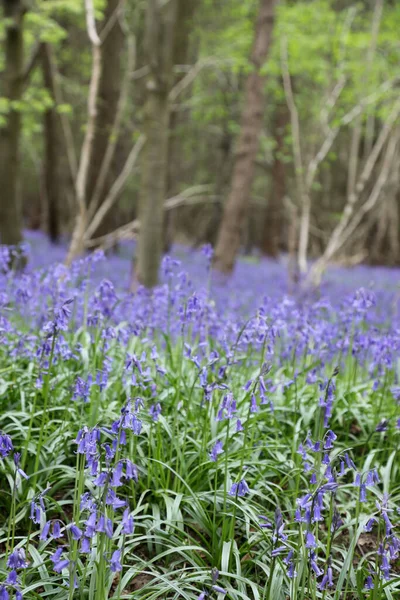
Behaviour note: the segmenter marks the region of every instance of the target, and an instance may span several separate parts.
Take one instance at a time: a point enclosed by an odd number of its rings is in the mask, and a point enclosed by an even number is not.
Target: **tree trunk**
[[[0,202],[0,240],[2,244],[11,245],[18,245],[22,240],[22,212],[19,194],[20,139],[21,125],[21,114],[18,108],[14,108],[10,105],[5,124],[0,129],[0,185],[1,189]],[[3,82],[2,96],[10,103],[16,103],[22,98],[23,84],[23,31],[24,9],[22,1],[18,0],[3,0],[3,15],[6,20],[5,29],[4,50],[5,66],[2,78]]]
[[[171,197],[175,195],[179,192],[180,174],[182,167],[182,136],[180,133],[180,129],[187,119],[187,113],[183,114],[177,108],[171,107],[169,121],[168,163],[167,166],[167,196]],[[187,65],[192,62],[190,55],[190,34],[192,30],[192,21],[198,2],[195,0],[178,0],[173,51],[173,66]],[[174,234],[174,210],[166,212],[164,224],[164,252],[168,252],[173,242]],[[185,76],[184,72],[175,74],[173,85],[176,85]]]
[[[60,190],[59,186],[60,174],[60,169],[59,128],[58,116],[56,108],[56,97],[54,64],[51,46],[47,43],[43,43],[41,47],[41,53],[43,77],[44,85],[48,92],[52,101],[52,105],[47,109],[44,115],[44,143],[45,147],[44,158],[44,189],[45,203],[47,210],[47,227],[49,238],[53,243],[57,243],[60,237],[59,198]]]
[[[102,66],[97,99],[97,117],[93,148],[88,174],[86,193],[86,201],[88,206],[96,191],[98,195],[98,206],[101,206],[109,192],[115,178],[115,171],[112,163],[103,185],[97,190],[99,175],[103,165],[103,161],[109,144],[117,112],[121,90],[122,74],[122,56],[124,45],[124,35],[118,15],[121,4],[121,0],[107,0],[102,27],[105,36],[101,46],[102,56]],[[113,216],[114,212],[110,211],[93,234],[93,238],[100,237],[115,229],[116,224]]]
[[[285,167],[282,158],[284,150],[284,146],[285,130],[288,124],[288,113],[286,105],[278,105],[275,116],[274,129],[275,144],[274,159],[272,170],[272,188],[267,208],[263,234],[262,247],[262,252],[266,255],[275,258],[279,255],[282,231],[283,203],[286,191],[285,176]]]
[[[274,22],[276,0],[260,0],[259,12],[256,24],[254,43],[250,60],[253,66],[253,71],[248,77],[246,84],[244,106],[242,117],[241,127],[232,179],[230,194],[224,208],[223,217],[216,246],[214,267],[223,272],[228,273],[232,271],[239,248],[247,214],[255,170],[255,163],[258,150],[260,131],[262,127],[263,115],[263,78],[259,72],[267,57],[271,42]]]
[[[146,20],[146,48],[150,72],[147,78],[144,131],[146,139],[142,160],[142,177],[139,206],[140,229],[137,252],[136,275],[138,282],[148,287],[152,287],[158,283],[158,273],[163,247],[164,200],[166,195],[169,115],[169,95],[172,79],[174,33],[176,22],[177,6],[175,0],[171,0],[162,7],[160,0],[148,0]]]

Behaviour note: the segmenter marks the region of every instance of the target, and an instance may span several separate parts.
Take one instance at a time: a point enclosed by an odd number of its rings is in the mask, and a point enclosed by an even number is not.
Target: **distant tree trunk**
[[[98,188],[99,174],[102,168],[104,158],[106,154],[115,120],[121,91],[122,75],[122,56],[124,45],[124,33],[121,27],[118,13],[122,4],[120,0],[107,0],[100,37],[103,31],[105,36],[101,46],[102,56],[102,66],[97,99],[97,117],[95,133],[93,143],[93,149],[88,174],[86,193],[87,204],[89,205],[94,193],[98,194],[98,206],[102,205],[115,179],[112,163],[103,185]],[[110,211],[93,234],[93,238],[101,237],[114,229],[116,224],[113,215],[115,211]]]
[[[177,7],[176,0],[171,0],[163,5],[162,0],[148,0],[146,19],[146,49],[150,71],[147,79],[144,130],[146,140],[142,160],[142,177],[139,206],[140,229],[138,243],[135,276],[139,282],[147,287],[152,287],[157,284],[159,267],[163,248],[164,201],[166,196],[169,114],[169,95],[172,79],[174,33],[176,22]]]
[[[4,126],[0,127],[0,240],[2,244],[11,245],[18,245],[22,240],[22,211],[18,192],[20,157],[21,112],[10,105]],[[4,59],[5,66],[2,77],[3,84],[2,95],[9,103],[17,102],[21,99],[23,88],[23,37],[24,3],[20,0],[3,0],[3,15],[5,20]]]
[[[52,105],[47,109],[44,115],[44,192],[47,217],[47,229],[50,240],[54,243],[59,242],[60,232],[60,220],[59,216],[60,208],[59,200],[60,190],[59,184],[60,178],[60,161],[59,134],[59,121],[57,112],[56,101],[55,79],[54,64],[51,46],[47,43],[42,43],[41,48],[41,53],[43,77],[44,85],[48,92],[52,101]]]
[[[196,8],[199,4],[199,0],[178,0],[175,31],[173,49],[173,66],[185,65],[190,64],[191,60],[190,52],[191,48],[190,41],[190,36],[192,29],[192,21]],[[169,126],[168,158],[167,175],[167,196],[171,197],[179,192],[180,174],[182,162],[181,160],[182,140],[179,129],[187,116],[172,107],[170,111]],[[165,216],[164,231],[164,252],[168,252],[172,244],[174,235],[174,211],[168,211]],[[184,78],[185,72],[175,74],[174,81],[175,85]]]
[[[282,230],[283,204],[286,191],[284,163],[282,159],[284,148],[285,129],[288,123],[288,113],[286,105],[278,105],[274,119],[274,134],[276,146],[274,152],[274,160],[272,168],[272,187],[269,199],[264,226],[262,246],[262,250],[265,255],[275,258],[279,255]]]
[[[240,244],[243,228],[245,224],[255,170],[255,164],[259,142],[259,137],[263,119],[263,84],[264,80],[260,73],[261,68],[266,60],[271,43],[273,30],[276,0],[260,0],[259,11],[255,29],[255,38],[250,60],[253,66],[253,72],[247,77],[240,135],[238,140],[237,153],[232,178],[230,194],[224,207],[224,211],[215,252],[214,266],[217,270],[227,273],[232,271]]]

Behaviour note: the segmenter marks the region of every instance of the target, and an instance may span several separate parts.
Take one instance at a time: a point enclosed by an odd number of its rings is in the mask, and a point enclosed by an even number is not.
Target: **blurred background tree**
[[[217,245],[216,269],[230,270],[239,252],[288,260],[294,280],[301,274],[317,282],[329,262],[353,263],[362,261],[391,265],[400,263],[399,113],[400,4],[390,0],[311,0],[271,2],[256,0],[44,0],[1,0],[0,33],[0,242],[11,246],[22,242],[24,228],[43,229],[55,244],[72,239],[68,260],[97,246],[116,251],[121,239],[138,238],[136,278],[149,286],[155,285],[160,257],[174,242],[198,246],[209,241],[215,245],[230,213],[237,231],[235,244]],[[257,135],[243,172],[248,179],[243,188],[236,170],[243,154],[243,125],[248,102],[248,86],[255,73],[260,84]],[[255,67],[253,52],[263,4],[276,18],[262,37],[271,36],[271,46]],[[241,192],[236,215],[228,210],[234,188]],[[157,26],[157,19],[173,13],[173,26]],[[149,53],[149,29],[156,36]],[[163,95],[156,110],[156,87]]]

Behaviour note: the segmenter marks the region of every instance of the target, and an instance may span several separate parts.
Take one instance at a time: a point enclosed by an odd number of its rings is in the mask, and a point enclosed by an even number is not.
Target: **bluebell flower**
[[[26,558],[25,552],[23,548],[17,548],[8,556],[7,561],[7,567],[16,570],[21,569],[25,569],[28,565]]]
[[[217,440],[209,454],[210,458],[211,461],[215,462],[218,460],[218,456],[224,452],[223,447],[223,443],[219,440]]]
[[[374,588],[374,583],[371,575],[368,575],[365,581],[364,588],[364,589],[369,590],[375,589]]]
[[[280,555],[281,554],[287,550],[286,546],[278,546],[272,550],[271,555],[273,558]]]
[[[258,408],[257,402],[254,392],[251,396],[251,401],[250,412],[253,413],[257,413],[259,409]]]
[[[375,431],[378,432],[384,432],[387,430],[388,426],[389,423],[387,419],[384,419],[376,426]]]
[[[6,587],[3,585],[1,585],[0,588],[0,600],[9,600],[9,594]]]
[[[78,376],[76,379],[74,391],[73,396],[73,401],[81,397],[84,403],[89,402],[90,398],[91,389],[92,383],[92,376],[89,374],[86,381],[82,378]]]
[[[245,480],[243,478],[240,482],[232,484],[231,488],[229,492],[229,495],[243,497],[250,492],[250,490]]]
[[[81,540],[80,552],[83,553],[89,553],[91,548],[90,547],[90,538],[86,537],[82,537]]]
[[[333,582],[333,574],[332,567],[328,565],[328,568],[319,586],[320,589],[323,590],[327,588],[325,587],[333,587],[334,583]]]
[[[346,454],[344,455],[346,463],[348,467],[349,468],[355,471],[356,471],[356,467],[354,463],[348,453],[344,453]]]
[[[374,526],[377,522],[377,520],[373,517],[371,517],[367,522],[365,526],[364,527],[364,531],[367,532],[371,532]]]
[[[319,577],[323,572],[319,567],[316,561],[317,559],[317,557],[315,551],[310,551],[309,557],[310,563],[310,565],[316,576],[317,577]]]
[[[326,432],[324,447],[325,450],[329,450],[333,448],[333,443],[337,438],[336,434],[331,430],[328,430],[327,434]]]
[[[50,559],[53,563],[53,570],[59,573],[64,569],[67,568],[69,564],[69,560],[64,558],[62,558],[63,548],[64,547],[59,547],[50,557]]]
[[[134,531],[134,522],[133,518],[130,514],[129,508],[126,508],[123,514],[122,521],[122,532],[124,535],[128,534],[132,534]]]
[[[310,548],[312,549],[317,547],[316,541],[314,535],[311,531],[307,531],[306,534],[306,541],[305,546],[306,548]]]
[[[121,550],[119,549],[113,552],[110,562],[110,569],[113,573],[120,572],[122,569],[122,565],[120,561],[121,557]]]
[[[214,585],[213,584],[212,589],[218,593],[224,594],[225,595],[227,594],[227,590],[226,590],[220,586],[216,585]]]
[[[71,532],[71,535],[73,539],[77,541],[77,540],[81,539],[81,538],[83,534],[82,530],[74,523],[71,523],[68,528]]]
[[[157,422],[161,413],[161,404],[159,403],[152,405],[149,410],[149,414],[154,422]]]
[[[360,492],[359,501],[363,503],[367,501],[366,489],[366,485],[362,483],[360,485]]]
[[[0,432],[0,457],[4,459],[5,458],[12,452],[13,448],[13,446],[11,438],[9,435]]]
[[[5,581],[6,584],[9,585],[13,586],[17,585],[18,581],[18,576],[16,571],[14,570],[13,570],[9,572]]]

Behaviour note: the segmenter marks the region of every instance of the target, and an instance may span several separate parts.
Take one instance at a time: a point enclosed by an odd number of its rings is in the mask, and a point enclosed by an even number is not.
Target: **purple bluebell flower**
[[[333,574],[332,567],[328,566],[327,570],[319,586],[320,589],[323,590],[327,588],[325,587],[333,587],[334,583],[333,582]]]
[[[73,539],[77,541],[77,540],[81,539],[81,538],[83,534],[82,530],[74,523],[71,523],[69,526],[69,530],[71,531],[71,535]]]
[[[389,423],[387,419],[384,419],[376,426],[375,431],[378,432],[384,432],[387,430],[388,426]]]
[[[119,549],[113,552],[110,562],[110,569],[113,573],[120,572],[122,569],[122,565],[120,561],[121,559],[121,550]]]
[[[9,600],[9,594],[6,587],[3,585],[1,585],[0,588],[0,600]]]
[[[310,531],[307,531],[306,534],[306,540],[305,547],[308,548],[313,549],[317,547],[317,546],[314,534]]]
[[[5,458],[13,451],[13,446],[12,441],[10,436],[4,433],[0,432],[0,457],[4,459]]]
[[[328,430],[328,431],[325,437],[324,449],[327,450],[329,450],[333,448],[333,443],[337,438],[336,434],[331,430]]]
[[[159,403],[152,405],[149,410],[149,414],[154,422],[157,422],[159,419],[160,414],[161,416],[161,404]]]
[[[21,569],[25,569],[28,565],[26,558],[25,552],[23,548],[17,548],[8,556],[7,561],[7,567],[16,570]]]
[[[309,559],[311,568],[314,572],[316,576],[317,577],[322,576],[323,572],[319,567],[316,561],[317,561],[317,557],[315,551],[310,551]]]
[[[122,531],[124,535],[131,534],[134,532],[134,522],[133,518],[130,514],[129,508],[126,508],[123,514],[122,521]]]
[[[224,452],[223,448],[223,444],[222,441],[218,440],[217,441],[214,445],[210,453],[209,452],[210,459],[212,462],[216,462],[218,460],[218,456]]]
[[[374,584],[373,579],[371,575],[368,575],[365,581],[364,585],[364,589],[369,590],[373,590],[374,588]]]
[[[242,431],[244,430],[242,429],[244,429],[240,419],[239,418],[236,422],[236,433],[238,433]]]
[[[250,490],[245,480],[243,479],[237,483],[232,484],[231,488],[229,492],[229,495],[243,497],[250,492]]]

